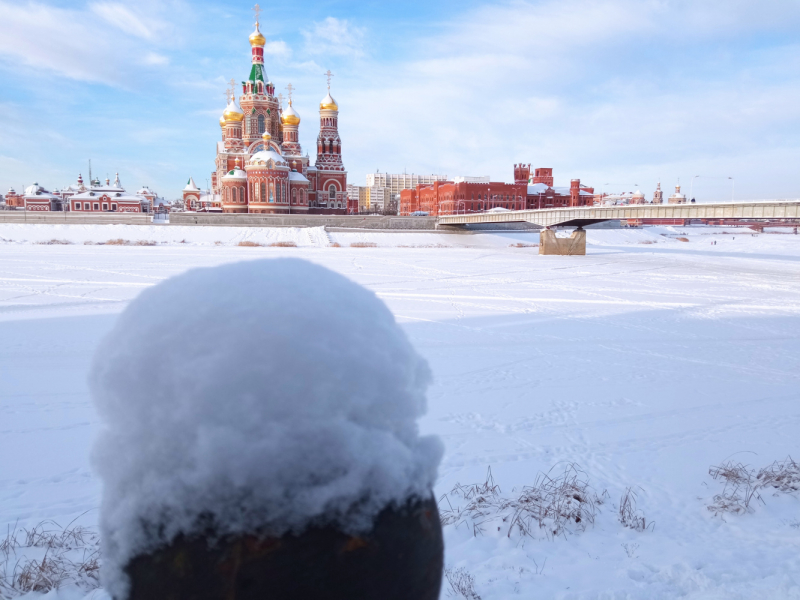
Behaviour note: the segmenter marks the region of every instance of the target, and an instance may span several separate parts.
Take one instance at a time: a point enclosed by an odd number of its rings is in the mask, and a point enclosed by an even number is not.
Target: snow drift
[[[122,568],[131,557],[194,530],[210,517],[219,535],[258,531],[279,535],[323,520],[350,532],[368,528],[372,518],[386,505],[429,494],[443,450],[437,438],[419,437],[416,420],[425,410],[430,372],[382,301],[369,291],[332,271],[295,258],[245,262],[190,271],[143,292],[125,311],[97,351],[89,383],[105,427],[94,448],[94,463],[104,483],[101,522],[104,551],[103,581],[112,596],[124,596],[126,583]]]

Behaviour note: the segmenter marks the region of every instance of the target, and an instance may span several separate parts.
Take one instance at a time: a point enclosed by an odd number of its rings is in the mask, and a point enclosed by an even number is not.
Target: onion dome
[[[224,112],[220,117],[219,122],[221,127],[224,127],[225,125],[225,119]]]
[[[225,122],[240,122],[244,120],[244,114],[242,110],[238,105],[234,97],[229,103],[224,112],[222,116]]]
[[[293,108],[291,100],[288,107],[282,112],[281,117],[281,121],[283,125],[290,125],[295,126],[300,124],[301,120],[300,116]]]
[[[264,142],[268,143],[271,139],[272,138],[271,134],[267,131],[266,131],[262,134],[262,138]]]
[[[329,90],[325,98],[321,101],[320,106],[320,110],[338,110],[338,105],[331,95]]]
[[[267,41],[259,29],[259,23],[256,21],[255,30],[249,37],[249,41],[252,47],[263,47]]]

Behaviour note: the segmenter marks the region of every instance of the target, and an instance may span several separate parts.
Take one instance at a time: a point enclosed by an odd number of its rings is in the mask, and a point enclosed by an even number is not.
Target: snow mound
[[[373,516],[387,505],[430,494],[443,449],[437,437],[419,437],[416,419],[425,412],[430,372],[426,361],[418,355],[384,303],[371,292],[336,273],[297,258],[252,261],[190,271],[147,290],[131,303],[97,351],[89,383],[105,427],[94,448],[94,463],[105,485],[100,520],[104,551],[103,582],[113,597],[123,597],[127,583],[122,568],[132,556],[198,528],[200,521],[212,517],[218,534],[232,534],[259,529],[277,535],[325,520],[351,532],[368,528]]]

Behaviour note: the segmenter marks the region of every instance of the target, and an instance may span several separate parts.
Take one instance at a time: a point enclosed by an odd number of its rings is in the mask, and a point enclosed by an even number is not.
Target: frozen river
[[[101,490],[91,470],[89,453],[98,422],[84,382],[94,347],[129,301],[145,288],[188,268],[277,256],[299,256],[337,271],[374,291],[387,303],[435,372],[423,432],[440,434],[447,448],[436,491],[440,496],[457,484],[483,482],[489,467],[504,495],[513,496],[543,472],[574,462],[602,501],[593,526],[551,539],[534,539],[487,528],[480,534],[465,526],[446,528],[446,565],[468,570],[483,600],[506,598],[800,598],[800,498],[765,491],[747,514],[715,516],[707,508],[723,485],[709,476],[709,468],[731,458],[757,469],[800,452],[800,236],[690,230],[590,231],[587,257],[538,257],[536,247],[509,247],[537,242],[536,234],[472,235],[338,233],[238,228],[129,228],[110,233],[85,227],[50,229],[3,225],[0,238],[0,524],[29,526],[46,519],[95,525]],[[640,533],[623,527],[616,517],[620,497],[629,486],[638,493],[638,507],[653,526]],[[122,236],[164,242],[154,247],[82,245]],[[235,246],[245,239],[266,243],[287,239],[299,243],[297,248]],[[159,355],[132,369],[159,369]],[[32,242],[58,238],[74,245],[38,245]],[[348,248],[352,241],[378,244],[373,248]]]

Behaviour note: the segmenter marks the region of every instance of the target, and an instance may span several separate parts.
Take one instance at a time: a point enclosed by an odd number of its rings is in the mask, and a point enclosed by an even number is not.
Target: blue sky
[[[650,196],[658,180],[668,192],[679,180],[701,200],[800,197],[800,3],[796,0],[549,0],[530,2],[298,2],[263,5],[262,32],[267,36],[266,70],[279,91],[291,82],[296,89],[295,106],[302,118],[301,141],[312,157],[318,126],[318,102],[325,94],[325,70],[335,72],[332,91],[341,108],[340,127],[349,182],[363,185],[369,171],[491,175],[494,180],[511,180],[515,161],[555,168],[556,183],[566,185],[572,177],[609,192],[640,188]],[[79,172],[86,176],[88,158],[101,176],[118,172],[129,190],[147,183],[168,198],[176,197],[190,175],[203,187],[211,171],[227,79],[243,80],[249,71],[252,4],[172,1],[0,2],[0,104],[4,117],[0,132],[0,191],[36,182],[51,188],[73,182]]]

